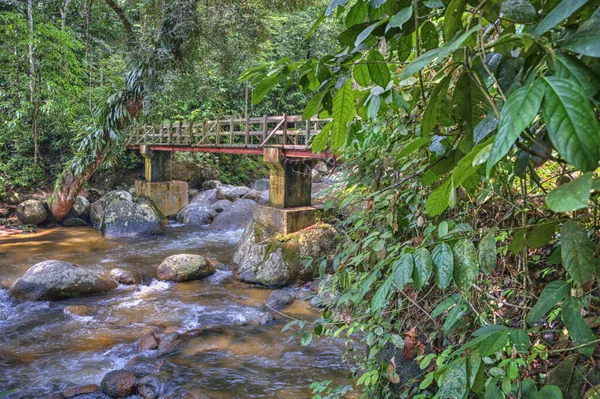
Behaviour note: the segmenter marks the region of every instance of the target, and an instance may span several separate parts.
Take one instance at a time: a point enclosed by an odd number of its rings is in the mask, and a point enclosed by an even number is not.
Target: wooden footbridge
[[[175,123],[134,126],[127,144],[127,149],[139,149],[144,148],[153,151],[165,151],[202,152],[259,155],[263,155],[265,148],[280,148],[282,156],[290,158],[326,158],[328,154],[322,153],[316,154],[312,152],[310,143],[312,138],[320,132],[322,128],[329,120],[313,118],[304,121],[301,116],[290,116],[285,114],[281,116],[271,116],[240,118],[233,118],[218,120],[205,120],[201,122],[181,121]]]

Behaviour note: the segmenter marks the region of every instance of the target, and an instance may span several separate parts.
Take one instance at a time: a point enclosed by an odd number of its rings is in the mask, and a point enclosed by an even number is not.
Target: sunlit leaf
[[[561,312],[562,319],[574,342],[575,347],[595,340],[596,336],[586,323],[581,315],[581,301],[577,298],[569,296],[564,300]],[[579,352],[587,356],[591,356],[594,351],[595,344],[579,348]]]
[[[456,243],[453,250],[454,258],[454,280],[457,287],[464,291],[468,291],[473,283],[476,281],[478,272],[476,251],[475,247],[470,239],[462,239]]]
[[[527,322],[531,324],[538,322],[569,293],[569,284],[561,280],[554,280],[546,285],[539,298],[533,307],[529,312],[527,316]]]
[[[563,224],[561,232],[561,254],[563,264],[571,277],[578,283],[582,285],[588,281],[592,276],[594,268],[594,247],[583,227],[575,221],[568,221]]]
[[[548,207],[555,212],[569,212],[588,207],[590,192],[592,188],[593,176],[591,172],[589,172],[571,181],[556,188],[548,193],[546,200]]]

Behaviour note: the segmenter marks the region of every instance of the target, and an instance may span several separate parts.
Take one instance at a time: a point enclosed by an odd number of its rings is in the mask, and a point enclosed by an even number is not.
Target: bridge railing
[[[217,120],[205,120],[201,122],[188,122],[182,121],[166,124],[150,124],[133,126],[129,140],[128,145],[139,145],[201,147],[231,147],[253,148],[276,147],[303,149],[310,148],[311,137],[317,135],[329,120],[313,118],[304,122],[301,116],[291,116],[285,114],[281,116],[269,116],[246,118],[233,118]]]

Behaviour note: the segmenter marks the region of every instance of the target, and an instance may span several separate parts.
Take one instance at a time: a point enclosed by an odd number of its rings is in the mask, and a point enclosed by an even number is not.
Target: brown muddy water
[[[176,331],[181,333],[197,328],[220,327],[222,332],[193,338],[181,345],[167,358],[174,370],[174,385],[187,392],[198,393],[215,399],[236,398],[312,398],[309,386],[313,381],[332,380],[336,383],[347,385],[347,366],[341,363],[342,344],[319,339],[308,347],[301,347],[298,340],[288,340],[294,331],[280,332],[286,321],[263,325],[256,325],[264,313],[264,302],[270,291],[235,281],[231,272],[222,270],[202,281],[171,283],[157,281],[155,270],[162,260],[173,253],[192,253],[216,258],[225,264],[230,264],[242,231],[219,232],[208,230],[188,230],[183,227],[171,226],[167,235],[153,238],[113,239],[102,237],[98,231],[90,228],[57,228],[33,234],[0,238],[0,393],[13,388],[20,388],[5,399],[36,399],[67,388],[87,384],[99,384],[105,372],[121,368],[140,353],[136,342],[146,333],[152,331],[158,334]],[[110,294],[55,302],[23,302],[9,298],[7,288],[31,266],[48,259],[68,261],[83,267],[108,271],[116,267],[139,270],[144,276],[144,284],[137,286],[120,286]],[[284,312],[294,317],[309,320],[317,319],[318,313],[306,302],[297,301]],[[64,313],[64,308],[71,305],[85,305],[92,309],[92,316],[75,316]]]

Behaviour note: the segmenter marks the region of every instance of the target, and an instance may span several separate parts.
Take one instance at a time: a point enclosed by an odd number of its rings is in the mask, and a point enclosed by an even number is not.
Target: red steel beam
[[[169,151],[194,152],[217,153],[251,155],[263,155],[263,148],[230,147],[202,147],[180,146],[173,146],[163,145],[157,146],[149,145],[148,148],[154,151]],[[283,156],[293,158],[312,158],[325,159],[329,158],[333,155],[329,153],[314,153],[310,150],[289,149],[285,149],[281,152]],[[128,145],[126,149],[139,150],[140,146],[138,145]]]

